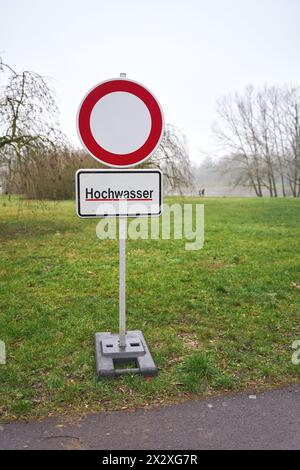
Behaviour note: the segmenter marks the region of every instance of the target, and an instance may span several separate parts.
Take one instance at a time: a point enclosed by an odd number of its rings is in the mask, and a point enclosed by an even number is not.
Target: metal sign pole
[[[119,220],[119,344],[121,348],[126,348],[126,243],[127,221],[127,217],[120,217]]]
[[[126,242],[127,222],[127,218],[121,216],[119,219],[119,344],[120,348],[126,348]],[[126,78],[126,73],[120,73],[120,78]]]

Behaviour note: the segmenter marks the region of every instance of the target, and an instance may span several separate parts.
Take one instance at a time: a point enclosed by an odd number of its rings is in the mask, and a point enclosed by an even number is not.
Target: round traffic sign
[[[133,166],[144,161],[154,153],[160,143],[163,133],[163,113],[157,100],[151,92],[141,84],[131,80],[122,78],[107,80],[97,85],[87,93],[80,105],[77,116],[77,128],[82,144],[93,157],[104,164],[115,167],[126,167]]]

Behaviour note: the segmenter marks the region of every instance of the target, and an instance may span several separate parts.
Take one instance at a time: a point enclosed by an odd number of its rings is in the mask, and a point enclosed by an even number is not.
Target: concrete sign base
[[[140,330],[126,332],[126,343],[125,347],[120,347],[119,342],[120,339],[119,334],[105,333],[96,333],[95,340],[96,371],[99,378],[112,377],[120,375],[137,373],[146,376],[153,376],[157,374],[157,370],[144,337]],[[130,367],[125,366],[130,365]]]

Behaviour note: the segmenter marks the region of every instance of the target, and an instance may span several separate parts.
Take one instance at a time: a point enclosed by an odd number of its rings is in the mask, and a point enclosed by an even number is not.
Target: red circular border
[[[157,145],[161,137],[163,125],[163,116],[159,105],[154,97],[148,90],[138,83],[125,79],[117,79],[101,83],[91,90],[84,99],[80,107],[78,115],[78,129],[83,143],[87,150],[97,159],[103,163],[114,166],[129,166],[134,165],[146,159],[153,151]],[[110,93],[119,91],[132,93],[143,101],[149,110],[151,117],[151,129],[147,140],[139,149],[127,154],[115,154],[108,151],[103,148],[97,143],[92,134],[90,127],[90,115],[96,103],[104,96]]]

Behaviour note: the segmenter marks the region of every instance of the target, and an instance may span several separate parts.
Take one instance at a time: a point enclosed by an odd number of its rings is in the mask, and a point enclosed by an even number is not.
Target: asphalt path
[[[81,417],[74,416],[49,418],[39,421],[9,423],[0,425],[0,449],[81,449],[130,450],[135,449],[160,450],[243,449],[300,449],[300,385],[299,385],[253,394],[245,393],[215,398],[209,398],[161,407],[132,411],[102,412]]]

